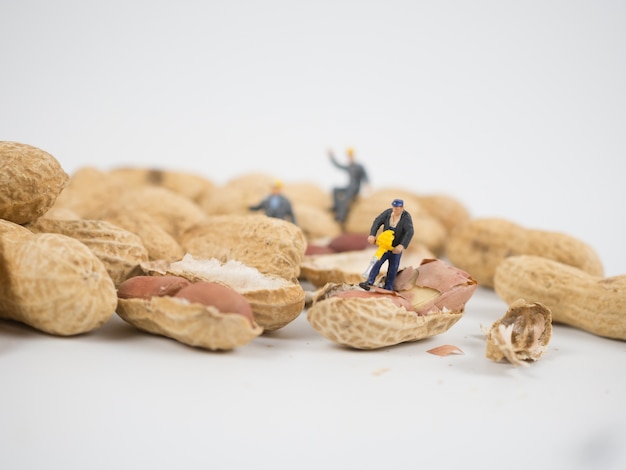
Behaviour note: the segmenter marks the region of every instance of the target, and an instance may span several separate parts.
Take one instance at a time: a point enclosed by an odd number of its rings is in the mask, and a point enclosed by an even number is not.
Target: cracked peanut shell
[[[403,285],[400,291],[388,291],[372,286],[369,291],[363,291],[359,287],[348,284],[329,284],[319,291],[307,311],[307,320],[316,331],[334,342],[357,349],[375,349],[407,342],[412,342],[443,333],[452,327],[462,316],[466,303],[474,293],[477,283],[466,273],[439,260],[424,260],[418,269],[410,267],[397,274]]]

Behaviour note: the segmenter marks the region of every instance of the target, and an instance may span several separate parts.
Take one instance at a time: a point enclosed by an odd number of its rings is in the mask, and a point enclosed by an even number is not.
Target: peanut
[[[119,167],[109,171],[109,174],[121,181],[125,181],[129,187],[146,185],[151,186],[164,187],[178,194],[182,195],[201,206],[211,199],[215,190],[215,184],[202,176],[197,174],[186,172],[155,168],[131,167]]]
[[[103,262],[116,286],[133,275],[138,273],[140,263],[148,261],[148,252],[139,236],[103,220],[89,220],[85,219],[75,220],[53,219],[41,218],[26,227],[37,233],[59,233],[76,239],[84,244]]]
[[[183,298],[168,296],[157,296],[150,299],[132,298],[118,300],[117,313],[123,320],[141,330],[150,333],[170,338],[187,345],[212,350],[230,350],[248,343],[260,335],[264,331],[261,327],[246,316],[232,312],[224,313],[214,306],[196,302],[191,302]]]
[[[494,287],[496,294],[509,304],[520,298],[541,303],[551,310],[553,322],[566,324],[602,337],[626,340],[626,275],[605,278],[590,274],[578,268],[547,258],[531,255],[510,256],[502,261],[495,272]]]
[[[371,247],[368,241],[368,232],[356,233],[346,232],[332,238],[327,245],[335,252],[341,252],[361,250]]]
[[[46,213],[54,204],[59,195],[70,179],[57,160],[50,154],[38,148],[25,144],[14,142],[0,141],[0,194],[0,218],[19,224],[29,223]]]
[[[203,223],[198,224],[182,234],[179,240],[185,251],[197,258],[209,259],[214,258],[224,261],[235,260],[257,269],[264,274],[279,276],[292,281],[297,280],[306,247],[306,239],[300,228],[289,222],[261,215],[212,215]]]
[[[67,185],[59,195],[53,207],[56,211],[61,209],[75,213],[81,218],[90,219],[99,219],[101,210],[118,205],[117,200],[127,189],[127,184],[123,181],[116,178],[108,173],[92,167],[82,167],[72,174]]]
[[[135,234],[140,238],[147,251],[149,260],[163,260],[172,261],[180,259],[184,256],[185,252],[178,242],[158,223],[149,214],[142,212],[130,212],[123,208],[119,207],[105,212],[101,215],[102,219],[110,223]]]
[[[507,257],[518,255],[537,255],[576,267],[594,276],[601,276],[603,272],[603,265],[597,253],[587,244],[571,236],[562,233],[524,228],[507,220],[496,218],[485,218],[483,219],[473,219],[459,227],[450,234],[446,246],[446,256],[453,264],[468,272],[484,287],[493,288],[495,271],[500,262]]]
[[[139,275],[130,278],[121,283],[117,291],[118,297],[123,299],[136,298],[149,299],[156,296],[170,296],[174,295],[183,288],[191,284],[189,280],[179,276],[143,276]]]
[[[235,313],[243,316],[249,320],[252,325],[254,322],[252,307],[246,298],[235,290],[217,282],[200,281],[189,284],[177,292],[174,296],[180,298],[190,301],[213,306],[223,313]]]
[[[219,283],[200,281],[192,283],[184,277],[166,275],[164,276],[139,276],[128,279],[118,289],[118,315],[128,323],[144,331],[171,338],[188,345],[214,350],[228,350],[247,343],[262,333],[262,328],[255,323],[251,306],[245,298],[233,289]]]
[[[184,277],[193,282],[201,281],[218,282],[227,286],[242,294],[251,305],[255,320],[265,331],[272,331],[283,327],[297,318],[304,308],[305,300],[305,292],[300,284],[277,276],[263,274],[257,269],[235,260],[231,260],[223,263],[214,258],[208,259],[197,259],[188,253],[182,260],[173,263],[153,262],[142,264],[142,268],[146,274],[155,275],[174,275]]]
[[[117,296],[113,282],[104,265],[88,247],[73,238],[59,234],[33,234],[24,229],[14,230],[6,228],[9,222],[3,222],[4,228],[0,230],[0,317],[18,321],[50,334],[65,336],[75,335],[91,331],[101,326],[114,314],[117,301]]]

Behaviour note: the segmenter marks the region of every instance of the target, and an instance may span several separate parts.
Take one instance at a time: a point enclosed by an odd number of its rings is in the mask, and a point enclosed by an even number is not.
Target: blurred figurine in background
[[[349,179],[347,187],[333,188],[333,205],[332,209],[335,214],[335,219],[343,226],[347,218],[351,205],[360,193],[362,184],[369,185],[369,179],[366,171],[362,164],[355,162],[354,149],[350,148],[347,151],[348,163],[344,165],[338,162],[332,150],[328,151],[329,158],[334,166],[347,172]]]
[[[367,291],[374,283],[382,265],[386,260],[388,263],[387,272],[384,287],[387,290],[393,290],[394,282],[398,271],[403,250],[407,248],[414,234],[413,222],[410,213],[405,210],[403,200],[399,199],[394,199],[391,204],[391,207],[385,210],[374,219],[368,238],[368,242],[373,245],[377,242],[376,234],[382,225],[384,229],[381,236],[389,230],[393,231],[393,240],[388,248],[374,263],[370,270],[366,281],[360,283],[359,286]],[[379,243],[379,249],[382,244]]]
[[[250,211],[255,211],[263,209],[267,216],[282,219],[296,224],[296,219],[290,202],[282,193],[283,184],[280,180],[276,180],[271,187],[271,193],[257,205],[253,205],[248,207]]]

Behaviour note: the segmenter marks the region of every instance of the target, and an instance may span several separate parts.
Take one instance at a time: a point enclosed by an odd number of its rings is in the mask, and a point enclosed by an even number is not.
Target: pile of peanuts
[[[593,248],[566,234],[527,229],[503,219],[474,219],[460,202],[446,195],[418,195],[408,190],[385,188],[356,199],[343,231],[330,212],[330,194],[312,183],[285,184],[284,193],[291,200],[299,224],[251,213],[248,208],[266,195],[274,176],[250,172],[221,186],[193,173],[128,167],[104,171],[87,166],[68,176],[54,156],[38,148],[17,142],[0,142],[0,314],[0,318],[18,321],[49,334],[67,336],[85,333],[104,325],[115,313],[139,329],[211,350],[227,350],[244,345],[264,332],[284,327],[301,313],[309,301],[307,317],[314,329],[333,340],[354,348],[371,349],[427,337],[447,331],[458,319],[477,285],[493,290],[511,306],[523,298],[550,310],[552,319],[609,338],[626,340],[626,276],[603,278],[603,266]],[[413,307],[400,306],[389,296],[345,296],[370,256],[363,241],[375,216],[396,197],[403,198],[414,220],[415,236],[405,258],[423,273],[405,289]],[[424,278],[436,267],[446,280],[446,289]],[[418,303],[432,305],[430,315],[416,314]],[[310,281],[318,290],[311,295],[302,281]],[[436,303],[434,299],[453,298],[454,303]],[[450,264],[440,265],[438,258],[446,257]],[[350,256],[357,260],[352,269]]]

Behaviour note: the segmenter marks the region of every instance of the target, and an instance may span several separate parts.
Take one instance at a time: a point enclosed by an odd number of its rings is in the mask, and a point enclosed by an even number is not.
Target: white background
[[[503,217],[527,227],[564,232],[586,241],[599,252],[608,275],[626,274],[624,155],[626,139],[626,3],[619,1],[344,1],[66,1],[1,0],[0,5],[0,139],[32,144],[54,154],[69,174],[86,164],[104,169],[129,165],[191,170],[219,183],[246,172],[263,170],[287,181],[310,180],[330,188],[345,177],[330,165],[325,152],[332,147],[341,159],[350,145],[367,168],[374,187],[402,186],[422,194],[448,193],[466,204],[474,217]],[[266,468],[450,468],[473,464],[486,468],[524,468],[543,460],[548,468],[622,468],[624,463],[625,344],[557,325],[547,357],[524,370],[486,361],[481,327],[504,315],[505,307],[492,292],[480,290],[468,305],[464,318],[442,337],[372,352],[345,351],[313,332],[303,314],[295,323],[226,355],[197,351],[164,339],[142,335],[116,318],[94,334],[72,339],[50,338],[13,323],[0,323],[0,465],[4,468],[246,468],[254,465]],[[441,358],[426,354],[428,348],[447,343],[458,345],[466,354]]]

